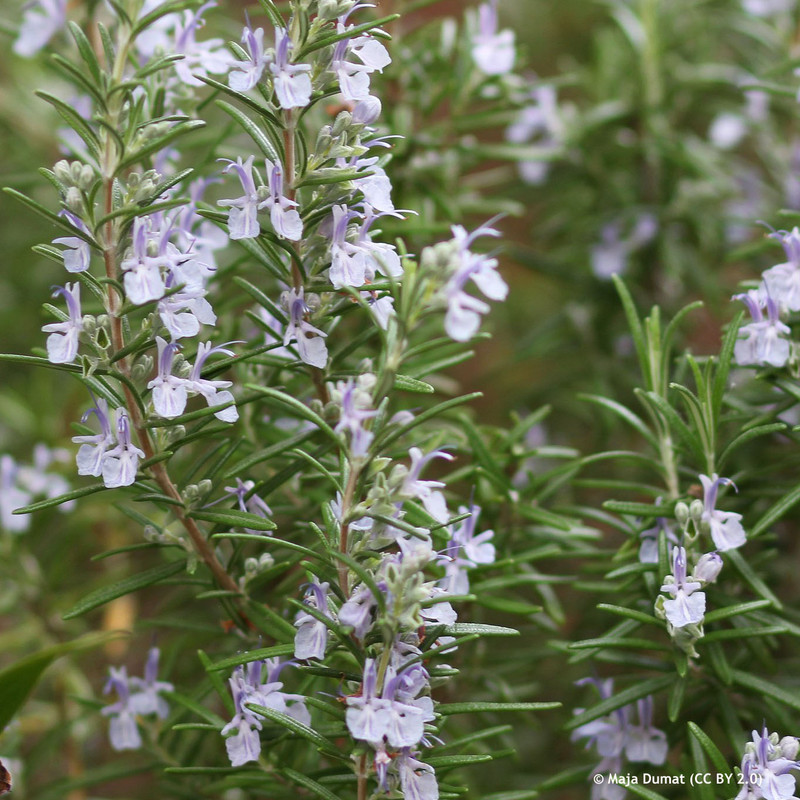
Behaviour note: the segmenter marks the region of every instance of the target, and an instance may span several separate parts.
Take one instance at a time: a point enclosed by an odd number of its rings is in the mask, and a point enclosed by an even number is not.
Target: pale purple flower
[[[95,406],[86,411],[80,420],[85,424],[93,413],[100,424],[101,429],[100,434],[74,436],[72,441],[81,445],[76,458],[79,475],[90,475],[96,477],[100,477],[103,471],[103,462],[107,452],[116,442],[116,438],[111,428],[108,405],[106,399],[98,398]]]
[[[722,558],[715,552],[703,554],[698,561],[693,571],[693,577],[697,580],[704,584],[713,583],[718,576],[722,568],[723,564]]]
[[[136,749],[142,746],[142,740],[136,721],[136,711],[131,702],[130,683],[125,666],[118,668],[110,667],[110,676],[103,690],[104,695],[116,690],[118,698],[117,702],[103,708],[100,712],[105,716],[110,717],[109,734],[112,748],[117,751]]]
[[[187,401],[186,381],[172,374],[173,357],[179,347],[173,343],[168,343],[162,338],[157,336],[156,341],[158,349],[158,375],[147,384],[147,388],[151,389],[154,408],[156,413],[161,417],[170,419],[178,416],[184,412]]]
[[[256,484],[251,480],[243,481],[237,477],[236,479],[237,487],[224,487],[225,492],[236,497],[240,510],[246,513],[250,513],[265,519],[272,518],[272,511],[268,505],[263,499],[253,492]],[[256,535],[269,535],[271,533],[245,528],[246,532]]]
[[[157,674],[160,651],[158,647],[153,647],[149,650],[144,672],[144,678],[130,677],[129,684],[138,690],[130,696],[129,707],[138,714],[155,714],[158,718],[163,719],[167,717],[169,710],[166,700],[161,696],[161,692],[170,692],[174,690],[173,683],[158,680]]]
[[[637,217],[633,230],[626,236],[622,236],[622,223],[618,220],[606,224],[601,231],[601,241],[591,248],[591,264],[593,275],[602,280],[608,280],[615,274],[622,275],[627,269],[629,256],[651,241],[658,229],[658,224],[654,216],[648,213],[643,213]]]
[[[396,698],[399,682],[399,678],[391,667],[385,671],[383,690],[379,698],[376,693],[377,687],[377,672],[374,659],[368,659],[365,664],[360,695],[346,697],[346,723],[353,737],[360,740],[379,743],[385,738],[393,748],[411,747],[419,743],[424,734],[424,722],[427,715],[426,710],[411,703]]]
[[[742,301],[750,312],[753,322],[741,327],[734,349],[735,362],[741,366],[754,365],[770,365],[776,367],[783,367],[791,357],[791,342],[786,338],[791,332],[788,326],[780,321],[778,307],[775,301],[770,295],[766,296],[767,319],[764,319],[760,306],[757,291],[735,295],[734,298]]]
[[[283,683],[277,680],[280,673],[290,662],[280,663],[277,658],[263,661],[250,662],[246,667],[238,666],[229,680],[234,702],[235,716],[221,731],[223,737],[235,730],[235,735],[226,738],[226,748],[232,767],[258,760],[262,748],[258,732],[261,728],[261,715],[245,706],[251,704],[265,707],[290,716],[306,726],[310,725],[311,719],[303,696],[282,692]],[[266,681],[262,683],[262,671],[266,666]]]
[[[214,353],[222,353],[229,356],[234,356],[233,352],[223,346],[213,346],[210,341],[205,343],[199,343],[193,367],[189,376],[185,381],[185,385],[188,391],[202,395],[206,401],[209,407],[228,406],[213,414],[217,418],[224,422],[233,423],[238,419],[239,415],[235,404],[229,406],[234,400],[234,395],[227,389],[232,385],[232,381],[203,379],[201,374],[204,364],[208,357]]]
[[[293,241],[300,241],[303,231],[303,225],[299,214],[296,209],[298,204],[284,195],[283,186],[283,167],[265,158],[269,192],[269,196],[259,204],[258,208],[266,208],[270,210],[270,217],[273,228],[278,236]]]
[[[18,36],[13,45],[13,51],[18,55],[25,57],[30,57],[34,55],[46,45],[55,34],[66,26],[67,18],[67,0],[34,0],[24,5],[24,15]]]
[[[371,409],[371,397],[369,392],[359,387],[352,378],[347,381],[340,381],[335,385],[336,393],[340,399],[341,408],[339,421],[335,427],[336,432],[349,431],[351,438],[351,451],[354,457],[362,457],[366,455],[373,438],[373,434],[364,428],[364,423],[375,416],[377,412]]]
[[[469,508],[462,506],[458,509],[460,514],[470,511],[470,515],[457,527],[453,526],[449,529],[450,539],[438,562],[445,567],[445,576],[439,584],[448,594],[464,595],[469,593],[469,582],[468,571],[478,565],[495,563],[495,548],[491,541],[495,533],[489,529],[475,537],[477,520],[481,510],[478,506],[473,505]]]
[[[639,725],[628,725],[625,747],[625,755],[630,762],[644,762],[659,765],[665,763],[668,750],[668,745],[665,733],[652,725],[653,707],[652,695],[637,701]]]
[[[102,456],[102,477],[104,484],[107,488],[116,488],[130,485],[135,482],[139,459],[144,457],[144,452],[133,444],[131,440],[130,425],[128,415],[124,408],[118,408],[116,412],[116,431],[117,445]]]
[[[506,130],[505,138],[509,142],[522,145],[535,140],[536,145],[540,147],[544,158],[540,160],[523,160],[519,162],[519,172],[524,182],[535,185],[541,184],[547,176],[549,169],[549,158],[559,150],[563,135],[563,128],[557,104],[557,93],[555,87],[545,84],[531,90],[529,102],[520,110],[516,119]]]
[[[454,243],[458,252],[458,265],[443,289],[448,309],[445,318],[445,330],[450,337],[457,341],[467,341],[475,335],[480,324],[481,314],[487,313],[489,309],[488,305],[482,301],[467,294],[465,288],[468,281],[472,280],[487,298],[498,301],[506,299],[508,287],[497,271],[498,263],[496,259],[470,252],[469,248],[479,236],[500,236],[499,232],[487,226],[480,227],[469,235],[462,226],[453,226]]]
[[[295,340],[300,357],[303,362],[319,369],[324,369],[328,359],[328,353],[324,338],[328,335],[306,321],[305,316],[310,310],[304,299],[304,291],[302,287],[298,291],[291,289],[283,294],[282,300],[289,313],[289,320],[284,334],[283,343],[285,347]]]
[[[771,234],[771,238],[779,239],[785,251],[787,261],[767,269],[763,274],[764,288],[767,296],[772,297],[779,307],[791,311],[800,311],[800,230],[796,227],[790,231],[781,231]]]
[[[339,288],[347,286],[360,287],[365,283],[366,273],[366,256],[363,249],[347,240],[348,226],[351,221],[358,218],[358,214],[343,204],[333,206],[332,213],[330,254],[331,262],[329,277],[334,287]]]
[[[341,39],[335,46],[331,67],[337,76],[341,93],[348,100],[356,102],[363,101],[369,96],[370,82],[369,75],[375,71],[382,71],[391,61],[388,51],[379,41],[369,36],[363,36],[353,39]],[[337,28],[339,34],[346,33],[348,29],[340,18]],[[356,56],[357,62],[347,60],[350,55]]]
[[[269,64],[269,69],[273,77],[273,84],[280,108],[287,109],[306,107],[310,102],[312,87],[310,76],[311,66],[307,64],[290,64],[289,55],[292,45],[288,30],[275,27],[275,40],[276,44],[274,61]]]
[[[297,629],[294,646],[294,657],[300,660],[316,659],[320,660],[324,658],[328,635],[328,629],[325,623],[308,613],[300,611],[297,616],[294,623]],[[315,577],[308,587],[304,603],[309,606],[314,608],[330,618],[331,612],[328,602],[328,595],[329,585],[326,581],[320,584]]]
[[[30,522],[30,517],[26,515],[14,515],[13,511],[29,504],[32,498],[31,494],[20,488],[17,482],[18,468],[13,458],[9,455],[2,455],[0,459],[0,524],[7,531],[17,533],[28,529]]]
[[[420,500],[428,513],[438,522],[443,523],[448,520],[448,513],[444,496],[439,490],[445,486],[444,482],[438,481],[421,480],[419,476],[425,465],[435,458],[442,458],[448,460],[453,460],[453,456],[444,451],[436,450],[424,455],[419,447],[412,447],[409,451],[411,465],[404,479],[402,490],[403,494]]]
[[[49,333],[46,344],[48,359],[51,363],[72,363],[76,358],[78,351],[79,336],[83,329],[83,319],[80,304],[80,284],[76,282],[55,288],[53,296],[62,295],[65,299],[69,316],[68,320],[62,322],[46,324],[42,327],[42,331]]]
[[[68,236],[54,239],[52,244],[60,244],[67,248],[63,251],[64,265],[68,272],[75,273],[86,271],[90,267],[91,253],[89,244],[82,238],[75,236]],[[89,230],[80,218],[66,210],[62,210],[59,215],[66,218],[74,227],[87,234]]]
[[[183,338],[190,338],[195,336],[199,333],[201,325],[214,325],[216,321],[216,316],[210,304],[205,297],[205,288],[196,287],[185,287],[164,297],[158,301],[157,308],[162,323],[168,330],[173,341]],[[171,274],[165,283],[167,289],[172,289],[174,280]]]
[[[148,228],[150,221],[142,216],[134,219],[131,247],[120,265],[124,273],[123,278],[126,295],[131,302],[138,305],[157,300],[163,297],[166,288],[161,269],[166,266],[166,261],[159,251],[158,241],[151,236]]]
[[[253,177],[253,163],[256,156],[250,156],[244,163],[239,156],[236,162],[229,161],[223,172],[227,173],[234,169],[238,175],[244,191],[244,196],[231,200],[218,200],[218,205],[229,208],[228,217],[229,237],[234,240],[257,237],[260,232],[260,228],[257,217],[260,201]]]
[[[356,102],[352,112],[352,118],[355,123],[368,126],[376,122],[380,115],[382,110],[382,105],[380,99],[371,95],[369,95]]]
[[[208,8],[216,7],[216,3],[212,0],[202,5],[196,12],[185,11],[175,27],[175,38],[172,52],[183,56],[182,60],[175,62],[175,71],[182,82],[190,86],[200,87],[204,85],[200,77],[206,78],[210,74],[223,74],[228,71],[233,60],[222,39],[217,38],[198,43],[195,38],[196,31],[205,24],[202,15]]]
[[[378,211],[393,211],[395,207],[391,197],[392,187],[391,182],[385,171],[379,164],[379,156],[367,158],[357,157],[352,158],[349,163],[344,159],[338,159],[339,166],[372,173],[363,177],[356,178],[352,181],[355,187],[362,192],[365,202],[371,207]]]
[[[658,546],[659,534],[663,531],[665,534],[667,543],[674,545],[679,544],[678,538],[671,528],[667,518],[663,517],[657,517],[655,521],[655,526],[651,528],[643,530],[640,534],[641,543],[639,551],[639,561],[642,563],[658,563]],[[661,501],[660,497],[657,502],[659,505]]]
[[[34,446],[33,455],[33,465],[20,465],[16,477],[18,486],[23,490],[35,496],[44,496],[50,499],[65,494],[70,488],[69,484],[64,477],[48,470],[55,461],[69,462],[69,452],[62,449],[51,449],[40,443]],[[60,504],[59,509],[65,513],[75,509],[75,500]]]
[[[506,74],[512,70],[516,56],[515,43],[515,36],[513,30],[508,29],[498,32],[497,0],[489,0],[478,8],[478,29],[472,38],[472,53],[473,59],[478,67],[484,74],[492,76]]]
[[[379,298],[373,293],[364,292],[362,295],[369,305],[370,310],[379,327],[384,330],[388,330],[389,319],[395,315],[394,302],[394,298],[390,295],[385,295]]]
[[[374,612],[377,607],[377,601],[370,589],[363,584],[352,591],[350,598],[340,608],[338,614],[339,623],[353,628],[353,634],[358,638],[363,640],[373,624],[374,618]]]
[[[673,575],[667,577],[666,581],[661,587],[661,591],[671,594],[672,598],[664,601],[664,610],[667,620],[676,628],[680,628],[690,624],[698,624],[702,622],[705,613],[706,601],[705,595],[701,590],[701,583],[687,578],[686,548],[680,547],[673,547]]]
[[[718,490],[721,485],[732,485],[736,488],[732,481],[727,478],[721,478],[715,473],[711,477],[704,475],[698,476],[704,488],[703,513],[701,519],[709,525],[712,539],[717,550],[724,551],[737,548],[744,544],[746,540],[745,532],[741,523],[742,515],[732,512],[725,512],[715,509]]]
[[[264,31],[261,27],[254,31],[249,27],[244,27],[241,40],[248,52],[249,58],[245,61],[234,61],[231,66],[232,70],[229,76],[229,85],[234,91],[245,92],[255,87],[260,79],[267,64],[263,45]]]
[[[388,277],[399,278],[403,273],[403,268],[399,257],[394,246],[387,243],[373,241],[369,230],[376,220],[383,216],[394,216],[402,218],[400,212],[384,211],[374,215],[372,207],[368,203],[364,203],[364,214],[362,223],[358,230],[357,241],[353,244],[365,255],[365,281],[373,281],[377,271]]]
[[[439,791],[434,768],[412,756],[410,749],[406,748],[401,753],[395,762],[400,781],[400,785],[404,800],[439,800]]]

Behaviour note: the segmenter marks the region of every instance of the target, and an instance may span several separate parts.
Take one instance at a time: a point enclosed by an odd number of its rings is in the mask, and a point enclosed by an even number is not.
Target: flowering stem
[[[358,773],[357,777],[358,781],[357,792],[357,800],[366,800],[367,796],[367,779],[366,768],[367,754],[363,752],[359,759],[358,766]]]
[[[342,554],[347,555],[349,545],[348,541],[349,529],[349,522],[346,521],[349,510],[354,498],[356,485],[359,475],[360,470],[355,467],[351,462],[350,470],[342,502],[339,549]],[[350,592],[348,576],[349,572],[348,566],[340,561],[338,568],[339,584],[345,597],[349,597]]]

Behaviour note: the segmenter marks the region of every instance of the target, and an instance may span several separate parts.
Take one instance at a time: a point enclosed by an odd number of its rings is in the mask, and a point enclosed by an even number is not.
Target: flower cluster
[[[694,643],[704,635],[702,625],[706,610],[706,597],[702,589],[716,580],[723,566],[719,553],[738,548],[745,543],[746,538],[739,513],[721,511],[715,507],[719,486],[732,485],[732,480],[715,475],[699,475],[704,491],[704,501],[696,501],[689,507],[682,503],[676,505],[675,515],[682,530],[680,538],[671,530],[665,518],[660,518],[656,528],[642,533],[645,538],[640,555],[642,561],[657,562],[657,544],[651,536],[663,532],[667,541],[672,543],[672,573],[665,577],[655,607],[656,615],[666,620],[669,633],[679,647],[691,656],[695,656]],[[703,554],[696,546],[701,534],[711,537],[715,550]],[[689,574],[689,557],[694,565]],[[647,559],[641,556],[646,552]]]
[[[800,763],[797,759],[800,743],[795,736],[785,736],[781,739],[777,733],[770,734],[765,726],[760,735],[757,730],[752,730],[752,741],[747,743],[741,764],[741,789],[734,800],[794,800],[796,780],[790,772],[800,769]]]
[[[157,674],[160,651],[156,646],[149,650],[143,677],[128,677],[126,667],[110,668],[110,676],[103,690],[104,695],[116,691],[118,701],[103,708],[101,713],[109,718],[109,736],[112,747],[118,751],[140,748],[143,743],[137,722],[137,716],[153,715],[162,720],[166,718],[169,710],[166,700],[160,694],[164,692],[170,692],[174,689],[171,683],[158,680]]]
[[[579,726],[572,733],[572,740],[586,739],[586,748],[593,747],[602,758],[591,774],[604,776],[604,780],[593,782],[591,800],[621,800],[626,794],[624,787],[608,780],[609,774],[622,775],[625,762],[661,765],[666,761],[668,745],[665,733],[652,725],[653,705],[652,697],[648,696],[638,701],[635,706],[626,704],[609,715]],[[589,684],[596,688],[602,701],[613,697],[613,679],[600,680],[587,678],[577,682],[579,686]],[[576,709],[575,714],[581,714],[584,709]],[[634,711],[639,719],[634,723]]]
[[[742,366],[761,366],[784,367],[793,360],[793,345],[790,338],[791,330],[783,320],[792,313],[800,310],[800,229],[795,228],[791,231],[782,231],[771,234],[772,238],[779,239],[785,251],[787,261],[767,269],[763,274],[759,288],[733,296],[744,304],[750,314],[752,321],[741,327],[734,351],[735,361]]]

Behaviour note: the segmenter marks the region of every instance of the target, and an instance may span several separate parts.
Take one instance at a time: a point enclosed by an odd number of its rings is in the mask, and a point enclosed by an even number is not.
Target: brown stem
[[[357,796],[358,800],[366,800],[367,796],[367,781],[366,766],[367,754],[365,753],[360,756],[358,767],[358,783]]]
[[[222,589],[240,594],[240,590],[233,578],[228,574],[194,520],[186,516],[180,493],[172,481],[163,462],[159,462],[150,467],[152,474],[164,494],[179,502],[175,513],[188,534],[196,550]],[[136,398],[126,380],[123,385],[127,408],[141,448],[147,460],[153,458],[156,453]],[[121,318],[119,314],[119,298],[113,284],[109,283],[107,290],[107,303],[111,324],[112,346],[117,352],[125,346]],[[105,225],[104,257],[106,276],[111,280],[117,280],[115,229],[113,220],[109,220]],[[110,214],[113,210],[113,178],[106,174],[105,213]],[[127,355],[117,362],[117,367],[124,376],[130,380],[131,374]]]

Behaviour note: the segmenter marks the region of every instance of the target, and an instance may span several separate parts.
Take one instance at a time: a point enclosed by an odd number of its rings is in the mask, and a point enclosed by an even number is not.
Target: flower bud
[[[719,575],[723,565],[722,559],[716,552],[705,554],[700,558],[694,570],[693,575],[695,579],[704,583],[713,583]]]
[[[347,111],[342,111],[337,116],[332,127],[331,132],[334,137],[339,137],[349,128],[352,123],[352,115]]]
[[[53,171],[57,179],[68,186],[72,184],[72,175],[70,170],[70,166],[68,161],[62,159],[55,164],[53,168]]]
[[[360,124],[369,125],[376,121],[380,115],[382,108],[381,101],[376,97],[370,95],[356,103],[352,113],[352,119],[354,123]]]
[[[792,761],[796,760],[798,753],[800,750],[800,742],[796,737],[790,736],[785,736],[779,741],[779,746],[781,753],[781,757]]]
[[[678,502],[675,507],[674,512],[675,518],[681,528],[685,528],[689,521],[690,515],[690,510],[686,503],[682,502]]]
[[[89,165],[83,165],[80,171],[80,174],[78,182],[78,186],[84,191],[90,191],[96,179],[95,170]]]
[[[70,210],[79,215],[83,208],[83,198],[80,190],[74,186],[70,186],[67,191],[65,199],[65,203]]]
[[[691,518],[695,523],[699,523],[702,517],[704,510],[704,506],[702,501],[698,499],[694,499],[689,508],[689,514]]]

